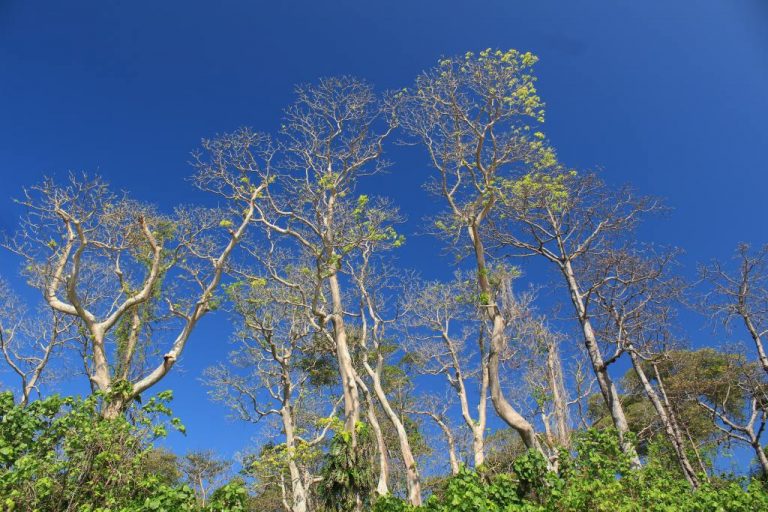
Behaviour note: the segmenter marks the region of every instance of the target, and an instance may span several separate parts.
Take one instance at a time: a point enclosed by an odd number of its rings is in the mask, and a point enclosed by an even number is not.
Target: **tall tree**
[[[355,211],[361,198],[353,196],[359,178],[382,170],[387,165],[382,159],[383,143],[394,127],[393,117],[387,115],[382,102],[368,84],[350,77],[321,79],[317,84],[296,87],[296,100],[286,111],[282,127],[282,173],[267,177],[265,181],[276,181],[265,191],[266,200],[254,220],[262,226],[271,238],[282,234],[311,260],[318,284],[317,290],[306,302],[321,327],[330,329],[344,396],[345,424],[354,441],[356,424],[360,418],[360,402],[346,324],[345,300],[349,300],[345,292],[341,272],[347,255],[366,240],[380,237],[382,233],[350,228],[358,223]],[[240,136],[236,135],[227,138],[237,140]]]
[[[227,209],[217,210],[189,208],[179,209],[173,216],[163,215],[154,208],[113,192],[102,179],[71,175],[63,185],[48,179],[26,191],[20,203],[28,211],[15,237],[5,245],[23,258],[30,284],[40,289],[47,304],[56,312],[76,319],[85,341],[84,361],[92,387],[108,396],[103,415],[110,417],[120,414],[133,399],[153,386],[170,371],[185,347],[190,335],[201,318],[217,307],[216,293],[231,253],[242,238],[255,213],[255,204],[266,184],[251,185],[247,180],[261,164],[267,166],[271,151],[265,138],[252,133],[248,143],[260,147],[259,153],[266,158],[259,164],[254,160],[238,170],[223,164],[221,155],[241,152],[243,148],[225,147],[210,141],[203,141],[204,152],[196,154],[197,174],[194,179],[197,186],[228,200]],[[151,324],[157,322],[178,329],[178,334],[156,364],[143,357],[156,357],[148,347],[153,344]]]
[[[239,419],[256,423],[271,416],[279,418],[282,442],[273,447],[272,454],[284,454],[279,459],[288,469],[290,496],[286,500],[292,512],[307,512],[310,489],[316,478],[305,463],[318,449],[332,424],[337,407],[331,403],[311,403],[312,390],[311,383],[314,370],[312,358],[307,356],[307,351],[311,349],[316,332],[309,315],[309,310],[297,302],[297,295],[293,289],[274,280],[240,270],[240,278],[228,287],[228,296],[232,303],[239,327],[236,338],[237,347],[230,355],[228,364],[221,364],[205,371],[212,397],[233,409]],[[293,265],[292,283],[300,283],[305,288],[314,286],[311,275],[303,274]],[[328,417],[320,417],[315,409],[325,407]],[[291,267],[284,261],[280,262],[286,267]]]
[[[491,282],[486,224],[495,211],[501,197],[503,178],[511,179],[530,168],[547,168],[555,163],[554,154],[541,141],[535,127],[544,120],[543,104],[537,93],[532,68],[538,59],[531,54],[511,50],[503,52],[487,49],[478,54],[468,53],[462,57],[442,59],[436,67],[419,75],[413,90],[408,91],[399,111],[402,127],[425,147],[437,175],[429,184],[429,189],[441,198],[448,211],[434,223],[437,230],[452,242],[462,256],[466,247],[475,262],[482,309],[491,325],[489,345],[489,385],[492,402],[499,416],[519,433],[528,448],[541,450],[533,424],[520,413],[504,395],[499,374],[500,356],[505,344],[505,332],[510,319],[505,317],[497,301]]]
[[[596,301],[601,310],[598,333],[605,340],[614,339],[617,354],[627,352],[647,398],[651,402],[686,480],[695,488],[700,485],[699,478],[688,456],[688,450],[675,411],[671,406],[658,367],[659,363],[674,346],[672,331],[673,302],[682,299],[683,285],[680,279],[670,273],[674,252],[655,254],[651,247],[642,247],[642,254],[636,249],[626,247],[620,249],[606,250],[601,254],[588,258],[588,265],[595,276],[593,282],[603,281],[603,285],[595,289]],[[646,367],[653,369],[650,377],[646,372]]]
[[[641,464],[632,442],[627,437],[629,428],[618,390],[609,372],[609,366],[621,356],[620,350],[607,357],[602,352],[593,322],[595,291],[609,282],[610,278],[591,273],[584,261],[589,257],[596,257],[629,235],[642,214],[656,210],[660,207],[654,200],[635,196],[629,189],[611,190],[595,175],[558,170],[554,172],[534,171],[519,179],[509,181],[501,186],[505,189],[503,214],[495,219],[494,229],[500,244],[519,250],[518,255],[542,257],[557,268],[574,309],[575,315],[581,329],[585,346],[602,395],[608,407],[615,427],[619,434],[622,448],[631,458],[635,468]]]
[[[400,237],[384,235],[380,240],[369,240],[361,245],[361,252],[358,265],[349,262],[349,271],[359,291],[359,313],[361,321],[360,338],[361,352],[361,364],[372,384],[373,392],[387,417],[395,430],[404,466],[409,504],[416,506],[421,506],[421,483],[416,461],[404,420],[391,402],[384,387],[383,376],[388,348],[385,328],[395,320],[385,319],[387,298],[393,287],[389,273],[384,269],[375,267],[372,260],[378,245],[389,240],[392,245],[400,243]],[[367,229],[375,228],[375,222],[371,220]]]
[[[487,423],[487,404],[489,381],[487,340],[488,334],[481,309],[477,303],[477,286],[473,277],[457,273],[453,281],[448,283],[434,282],[415,283],[405,294],[406,322],[410,328],[405,345],[416,368],[423,374],[444,376],[458,398],[462,419],[472,434],[472,455],[474,466],[479,467],[484,463],[485,453],[484,439]],[[441,416],[432,411],[421,411],[440,425]],[[477,384],[475,391],[471,396],[468,390],[471,381]],[[471,397],[477,395],[477,407],[470,407]],[[472,408],[476,409],[476,414],[472,414]]]

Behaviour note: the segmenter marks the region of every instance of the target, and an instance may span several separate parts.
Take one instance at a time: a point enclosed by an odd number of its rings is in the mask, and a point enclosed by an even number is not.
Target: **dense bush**
[[[199,511],[194,492],[190,488],[151,472],[152,465],[148,464],[152,451],[151,441],[165,435],[170,411],[165,403],[170,399],[170,393],[161,393],[127,415],[111,419],[102,419],[99,409],[102,396],[93,396],[86,399],[54,396],[31,403],[25,407],[15,404],[11,393],[1,393],[0,398],[0,505],[4,511],[49,511],[72,510],[87,512]],[[209,511],[242,511],[246,495],[243,484],[235,481],[216,491],[205,509]],[[169,422],[178,428],[184,429],[175,418]]]
[[[768,509],[768,490],[762,481],[723,480],[710,482],[694,492],[681,475],[671,472],[652,460],[641,470],[629,471],[629,461],[619,448],[616,435],[609,431],[590,430],[578,436],[573,455],[562,451],[557,472],[548,472],[545,461],[537,454],[531,452],[518,458],[514,464],[514,472],[490,475],[462,468],[459,474],[453,477],[421,507],[414,509],[398,498],[389,496],[378,500],[374,507],[374,512],[518,512],[580,512],[584,511],[629,512],[637,511],[650,512],[751,512]]]

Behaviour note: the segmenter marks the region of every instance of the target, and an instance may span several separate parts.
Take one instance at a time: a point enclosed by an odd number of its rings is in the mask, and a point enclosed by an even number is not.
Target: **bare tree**
[[[701,278],[711,286],[702,299],[702,309],[713,318],[720,319],[728,331],[734,320],[740,320],[754,343],[758,363],[764,374],[768,376],[768,360],[763,341],[768,328],[768,244],[753,252],[747,244],[739,244],[735,258],[738,263],[737,269],[728,269],[715,260],[711,265],[700,267]],[[699,400],[700,405],[710,412],[716,424],[728,437],[747,444],[753,448],[764,474],[768,475],[768,459],[761,445],[761,438],[767,419],[765,384],[749,370],[746,363],[737,367],[733,374],[733,382],[728,384],[738,391],[737,395],[746,394],[749,398],[749,410],[743,421],[728,411],[727,402],[732,399],[729,394],[718,403],[707,400]]]
[[[487,339],[488,333],[475,297],[477,286],[471,277],[458,273],[451,283],[432,282],[417,283],[405,292],[406,302],[404,306],[407,323],[410,329],[405,346],[419,371],[431,375],[443,375],[458,397],[462,418],[472,434],[472,451],[475,468],[483,464],[485,455],[484,438],[487,422],[487,402],[489,382]],[[476,416],[471,411],[468,390],[468,379],[477,382],[477,395]]]
[[[534,398],[545,434],[549,451],[555,456],[559,447],[570,447],[571,430],[569,415],[570,400],[566,389],[560,347],[562,336],[549,328],[545,318],[538,316],[531,310],[529,314],[520,314],[515,322],[515,335],[519,343],[528,353],[526,380]]]
[[[414,404],[409,411],[410,413],[424,416],[434,422],[439,428],[445,438],[446,443],[448,450],[449,466],[453,475],[458,474],[460,468],[459,459],[457,455],[457,440],[449,419],[449,408],[450,402],[441,401],[439,397],[430,395],[421,395],[418,400],[418,406]]]
[[[753,252],[747,244],[740,244],[737,249],[735,258],[738,262],[738,268],[734,271],[727,269],[718,261],[700,269],[701,277],[710,284],[711,290],[704,296],[704,306],[710,314],[721,319],[727,328],[735,318],[741,320],[754,343],[758,359],[763,370],[768,374],[768,357],[762,340],[768,332],[768,244]]]
[[[312,359],[305,356],[311,348],[316,331],[309,315],[310,311],[301,304],[297,304],[294,291],[280,282],[240,271],[241,279],[228,286],[228,293],[241,327],[236,336],[237,349],[230,354],[228,365],[221,364],[206,370],[206,378],[213,398],[227,404],[241,420],[256,422],[271,416],[278,417],[283,440],[281,446],[288,472],[291,495],[286,501],[291,512],[307,512],[310,489],[315,480],[305,463],[319,448],[333,422],[337,405],[324,404],[331,409],[327,417],[319,417],[314,411],[320,404],[311,402]],[[313,286],[311,278],[296,271],[292,282],[303,281],[305,287]]]
[[[245,145],[260,146],[259,154],[266,158],[258,165],[255,160],[233,169],[231,154],[240,154],[244,148],[204,140],[205,153],[196,155],[198,171],[195,181],[199,188],[210,191],[228,200],[228,210],[180,209],[174,217],[162,215],[153,208],[121,195],[114,194],[100,178],[70,175],[68,182],[60,185],[50,179],[26,191],[20,203],[29,211],[15,237],[5,245],[24,258],[30,283],[40,289],[48,305],[57,312],[77,319],[85,338],[86,367],[92,387],[108,396],[103,413],[109,418],[120,414],[131,400],[161,380],[176,362],[199,320],[217,306],[216,292],[231,253],[242,238],[254,215],[256,202],[267,183],[253,185],[247,180],[254,174],[261,175],[271,156],[269,141],[252,133]],[[150,323],[161,320],[179,326],[179,332],[154,367],[138,357],[143,339],[151,341]],[[230,156],[226,163],[221,159],[224,152]],[[162,286],[168,282],[175,282],[178,286]],[[166,301],[165,312],[158,311]]]
[[[602,278],[590,272],[584,263],[584,259],[598,257],[630,233],[642,214],[660,209],[658,204],[649,198],[635,197],[629,189],[611,191],[593,174],[579,174],[574,171],[556,170],[552,172],[534,171],[517,180],[511,180],[505,186],[503,213],[494,219],[494,232],[500,245],[517,249],[520,256],[540,256],[554,265],[562,278],[581,329],[585,346],[602,395],[621,440],[622,449],[630,456],[635,467],[639,467],[640,461],[635,448],[627,437],[629,428],[618,391],[608,371],[609,366],[621,356],[621,349],[606,357],[603,355],[592,321],[595,291],[610,281],[609,277]]]
[[[595,296],[602,312],[598,334],[604,339],[613,341],[617,353],[627,352],[646,396],[653,406],[683,474],[692,487],[697,488],[700,484],[697,473],[688,457],[686,444],[675,411],[671,406],[657,365],[674,347],[671,331],[672,303],[681,299],[684,286],[680,279],[669,273],[675,254],[674,250],[656,255],[651,247],[645,247],[643,257],[637,249],[627,248],[608,250],[597,256],[589,259],[588,266],[599,276],[592,280],[605,283],[595,290]],[[654,371],[649,378],[646,372],[646,367]]]
[[[195,493],[201,506],[205,507],[209,491],[217,486],[229,470],[231,466],[231,462],[219,459],[213,451],[208,450],[206,451],[192,452],[185,455],[180,461],[180,468],[187,482],[195,489]]]
[[[463,57],[443,59],[435,68],[421,74],[399,109],[401,125],[425,147],[438,176],[429,184],[429,189],[442,198],[448,210],[434,223],[437,230],[463,252],[467,241],[477,269],[477,279],[483,311],[491,325],[489,349],[489,385],[492,402],[499,416],[520,434],[527,447],[541,451],[533,424],[519,413],[503,395],[499,375],[499,355],[505,343],[504,335],[509,318],[505,318],[493,292],[486,245],[488,241],[484,227],[500,201],[503,181],[531,167],[545,168],[554,163],[554,155],[543,143],[534,128],[543,118],[543,105],[536,91],[532,67],[537,59],[529,53],[493,51],[489,49],[476,54],[468,53]]]
[[[49,366],[53,356],[78,337],[73,327],[73,320],[46,307],[36,315],[30,316],[23,304],[13,292],[7,282],[0,277],[0,349],[6,364],[19,380],[19,403],[26,406],[29,402],[34,391],[40,393],[40,385],[53,373]]]
[[[355,213],[358,202],[367,200],[366,196],[352,197],[359,178],[382,170],[387,164],[381,159],[383,142],[395,126],[392,117],[386,115],[381,102],[369,85],[350,77],[324,78],[314,85],[299,86],[296,90],[297,99],[286,111],[282,127],[283,173],[264,177],[265,181],[274,182],[265,192],[265,203],[259,206],[254,221],[260,224],[273,239],[280,235],[299,249],[311,260],[319,287],[306,300],[319,326],[332,328],[330,333],[339,368],[345,406],[346,429],[354,435],[354,426],[360,417],[360,402],[345,321],[345,295],[339,273],[347,254],[366,238],[381,234],[348,229],[349,225],[356,222]]]
[[[382,245],[393,245],[398,243],[399,237],[385,236],[378,239],[369,240],[361,244],[359,257],[356,262],[348,260],[348,268],[358,289],[360,301],[359,314],[361,322],[360,335],[362,352],[361,363],[368,377],[372,381],[373,392],[396,432],[402,459],[404,464],[409,504],[416,506],[421,505],[421,483],[416,461],[404,422],[390,401],[384,388],[382,378],[387,352],[386,327],[397,319],[385,319],[383,315],[386,308],[386,294],[393,288],[391,277],[384,268],[375,268],[372,260]],[[369,214],[366,229],[384,233],[376,227],[377,210],[372,209]]]
[[[692,384],[689,390],[692,399],[696,400],[701,408],[709,413],[715,425],[727,440],[745,444],[753,450],[763,475],[768,477],[768,457],[762,443],[762,437],[768,425],[768,387],[762,367],[755,363],[747,361],[743,355],[735,354],[717,354],[715,360],[717,366],[708,364],[706,378]]]

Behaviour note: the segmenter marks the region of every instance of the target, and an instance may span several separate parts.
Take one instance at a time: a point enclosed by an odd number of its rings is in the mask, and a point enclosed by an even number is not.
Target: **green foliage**
[[[130,410],[130,418],[121,415],[113,419],[104,419],[100,413],[100,406],[105,397],[97,395],[86,398],[52,396],[23,407],[15,403],[10,393],[0,393],[0,511],[47,511],[70,510],[91,512],[200,511],[193,491],[187,486],[178,486],[178,471],[174,466],[175,458],[152,448],[151,441],[166,434],[165,421],[171,415],[167,403],[172,398],[168,391],[151,398],[144,406]],[[231,483],[215,492],[207,511],[242,511],[245,497],[243,483]]]
[[[707,484],[695,491],[676,473],[666,470],[651,460],[643,469],[631,471],[628,458],[622,454],[617,437],[613,431],[592,429],[578,435],[575,442],[575,453],[561,452],[558,472],[548,472],[540,454],[529,452],[517,458],[512,465],[514,471],[491,476],[464,468],[449,480],[441,492],[432,496],[423,507],[411,507],[398,498],[388,496],[377,500],[372,509],[376,512],[503,512],[580,512],[584,511],[627,512],[703,512],[707,511],[740,512],[768,510],[768,489],[758,480],[747,482],[729,480]]]
[[[211,512],[242,512],[246,510],[246,503],[248,499],[248,493],[246,489],[245,484],[241,479],[236,479],[219,488],[212,494],[210,502],[206,508]]]
[[[354,442],[352,433],[346,430],[342,430],[336,433],[331,442],[321,473],[322,481],[318,488],[318,495],[326,510],[338,512],[354,511],[359,501],[366,508],[370,502],[375,483],[374,459],[376,452],[376,446],[370,427],[364,423],[357,423],[355,430]]]

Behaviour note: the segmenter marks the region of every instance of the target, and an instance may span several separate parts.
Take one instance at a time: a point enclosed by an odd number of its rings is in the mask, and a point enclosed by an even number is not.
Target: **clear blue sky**
[[[642,237],[684,247],[687,268],[713,257],[728,257],[737,241],[767,242],[765,194],[768,183],[768,3],[763,0],[703,0],[673,3],[667,0],[495,1],[464,2],[443,0],[379,1],[132,1],[30,2],[0,0],[0,230],[12,230],[19,214],[10,199],[46,174],[78,170],[98,171],[116,186],[163,208],[202,199],[183,179],[190,174],[188,155],[202,137],[248,125],[265,132],[276,128],[282,108],[290,101],[293,84],[343,72],[365,78],[381,89],[408,86],[417,73],[443,56],[491,47],[525,49],[539,55],[540,92],[548,105],[547,132],[565,163],[580,168],[601,167],[612,183],[631,183],[644,192],[665,197],[674,210],[667,218],[647,224]],[[252,432],[247,425],[225,422],[223,409],[207,400],[197,379],[201,369],[223,358],[228,348],[226,318],[208,317],[193,337],[180,365],[162,387],[176,388],[175,410],[190,428],[187,440],[169,440],[192,448],[211,447],[229,454],[245,446]],[[423,215],[433,210],[420,187],[426,175],[426,162],[418,150],[391,148],[395,164],[389,175],[368,181],[366,192],[390,195],[410,218],[406,233],[411,235]],[[432,277],[449,273],[450,260],[435,266],[435,240],[412,235],[401,253],[401,263]],[[0,273],[7,276],[16,272],[17,261],[2,253]],[[692,337],[709,337],[695,318],[685,326]]]

